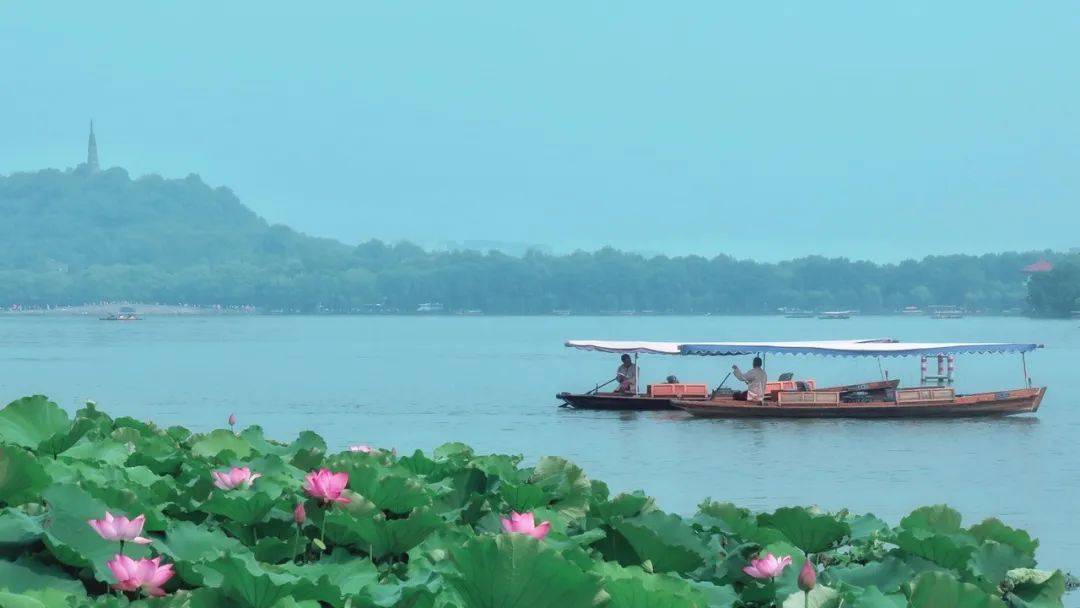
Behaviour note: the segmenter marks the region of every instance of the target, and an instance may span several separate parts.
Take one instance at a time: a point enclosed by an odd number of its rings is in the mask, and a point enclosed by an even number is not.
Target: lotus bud
[[[235,427],[237,420],[235,413],[230,413],[229,417],[228,418],[228,423],[230,427]]]
[[[817,578],[815,568],[808,557],[804,562],[799,574],[797,582],[800,589],[805,592],[809,593],[816,585]]]
[[[294,510],[294,518],[295,522],[299,525],[303,525],[306,520],[306,511],[303,502],[298,502]]]

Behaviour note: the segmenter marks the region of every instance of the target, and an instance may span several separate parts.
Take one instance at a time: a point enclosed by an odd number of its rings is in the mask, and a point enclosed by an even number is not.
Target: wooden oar
[[[592,389],[584,394],[587,395],[592,395],[598,392],[602,388],[610,384],[618,379],[618,377],[615,377],[601,385],[597,385],[594,389]],[[564,401],[565,402],[557,407],[563,408],[571,407],[571,405]]]
[[[728,372],[728,373],[719,385],[714,389],[710,395],[710,398],[714,397],[719,390],[723,387],[729,377],[730,377],[732,372]]]

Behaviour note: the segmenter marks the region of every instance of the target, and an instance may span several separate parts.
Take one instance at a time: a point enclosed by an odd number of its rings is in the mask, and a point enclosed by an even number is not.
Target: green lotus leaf
[[[588,498],[591,494],[591,485],[581,468],[562,458],[554,457],[542,457],[534,469],[530,482],[543,490],[548,496],[548,506],[558,511],[568,518],[584,517],[587,508]]]
[[[735,536],[747,539],[755,538],[758,527],[755,518],[748,510],[737,507],[730,503],[715,502],[707,500],[699,505],[698,512],[691,521],[695,525],[703,529],[715,531],[728,536]],[[765,541],[779,540],[779,536]]]
[[[608,608],[704,608],[710,606],[731,606],[737,596],[730,587],[725,588],[712,586],[715,590],[711,598],[702,593],[703,586],[695,587],[688,581],[677,576],[649,573],[636,566],[625,568],[609,562],[600,562],[593,571],[603,577],[603,588],[609,597]],[[729,596],[725,593],[725,589],[731,592]],[[730,602],[722,603],[725,599],[730,599]]]
[[[509,509],[518,512],[528,512],[548,504],[549,500],[545,491],[540,486],[529,484],[502,483],[499,488],[498,493]]]
[[[225,553],[243,553],[245,549],[241,542],[234,538],[227,536],[223,532],[183,521],[172,524],[165,532],[165,540],[154,540],[154,548],[161,553],[170,557],[176,568],[178,576],[190,585],[220,586],[220,579],[205,580],[206,573],[192,568],[195,564],[215,559]],[[213,575],[220,576],[214,570]]]
[[[893,542],[903,550],[911,554],[928,560],[945,568],[962,572],[966,572],[968,563],[975,549],[968,538],[958,535],[934,534],[921,529],[914,530],[902,530],[894,537]]]
[[[120,466],[126,461],[133,451],[133,447],[129,444],[122,443],[111,439],[101,440],[93,440],[84,436],[73,445],[59,454],[59,458],[64,458],[104,463],[116,467]]]
[[[85,597],[86,591],[82,583],[78,580],[71,577],[59,568],[47,566],[33,559],[20,559],[15,561],[0,560],[0,588],[12,593],[23,593],[29,591],[53,589],[63,592],[64,594]]]
[[[0,608],[69,608],[77,598],[74,596],[55,589],[47,589],[27,591],[16,594],[0,587]]]
[[[271,608],[280,600],[291,597],[298,600],[315,598],[297,597],[296,577],[289,574],[267,571],[250,556],[233,554],[226,554],[199,567],[200,571],[209,570],[217,573],[215,580],[219,581],[219,587],[233,605],[248,608]]]
[[[0,411],[0,442],[16,445],[31,449],[37,449],[39,445],[55,436],[66,434],[72,424],[66,412],[56,404],[41,395],[37,395],[19,399],[10,403]],[[55,453],[49,450],[49,454]]]
[[[477,469],[469,467],[462,469],[443,479],[426,486],[426,491],[435,494],[434,503],[438,512],[446,519],[450,521],[459,521],[463,523],[474,523],[480,516],[486,500],[488,478],[486,474]]]
[[[251,454],[252,450],[251,444],[245,439],[225,429],[217,429],[200,437],[191,445],[191,452],[193,456],[215,460],[220,458],[224,452],[231,452],[235,458],[247,459]]]
[[[294,537],[286,540],[272,536],[266,536],[258,539],[254,548],[254,552],[256,559],[262,562],[273,564],[279,564],[293,559],[305,549],[308,541],[307,537],[299,538],[299,545]]]
[[[51,483],[51,479],[37,458],[31,453],[17,446],[11,445],[0,446],[0,502],[11,505],[15,505],[37,501],[42,490]]]
[[[778,509],[770,514],[760,514],[757,519],[759,526],[771,528],[779,531],[796,546],[806,553],[818,553],[831,548],[851,532],[848,524],[831,515],[814,513],[807,509],[799,507],[790,508],[786,507]]]
[[[1062,598],[1066,588],[1065,578],[1060,571],[1049,572],[1024,568],[1020,568],[1008,572],[1006,576],[1012,587],[1005,597],[1013,608],[1062,608]]]
[[[143,437],[136,443],[134,452],[129,456],[128,463],[132,465],[143,465],[156,474],[169,475],[177,473],[185,459],[185,454],[173,440],[167,436],[161,435],[154,435],[147,437]]]
[[[537,540],[521,534],[477,537],[450,551],[457,569],[446,574],[447,580],[462,598],[468,608],[592,608],[601,588],[599,577],[586,572]]]
[[[863,515],[850,515],[843,520],[849,525],[850,531],[850,537],[853,542],[861,542],[870,540],[888,535],[890,529],[887,523],[871,514]]]
[[[983,543],[972,553],[969,564],[972,572],[983,579],[987,584],[987,590],[996,589],[999,583],[1006,579],[1007,572],[1019,568],[1027,568],[1035,566],[1035,560],[1027,555],[1022,553],[1013,546],[1000,543],[991,540]]]
[[[608,521],[616,517],[626,518],[635,516],[647,511],[655,510],[654,502],[652,498],[639,491],[631,493],[622,493],[609,500],[605,499],[597,500],[595,496],[590,502],[589,515]]]
[[[451,460],[464,461],[472,458],[474,452],[472,448],[465,444],[460,442],[449,442],[436,447],[433,453],[436,460],[441,460],[446,459]]]
[[[953,534],[961,532],[961,525],[962,517],[960,513],[944,504],[918,508],[900,521],[900,528],[907,530],[921,530],[941,534]]]
[[[606,559],[612,559],[626,566],[643,564],[648,560],[655,572],[689,572],[703,565],[709,552],[705,543],[680,516],[653,511],[635,517],[615,522],[611,526],[610,542],[602,542],[599,546]]]
[[[845,601],[844,605],[853,608],[907,608],[907,599],[902,593],[896,593],[886,594],[874,587],[869,587],[865,589],[853,590],[849,593],[845,593]]]
[[[115,582],[105,563],[120,552],[120,543],[103,540],[88,524],[88,520],[101,518],[108,509],[106,504],[88,494],[84,489],[74,485],[60,484],[48,487],[42,494],[49,507],[49,513],[44,526],[45,533],[44,540],[54,557],[63,564],[79,567],[92,567],[98,581],[110,583]],[[147,546],[127,543],[123,551],[133,559],[150,555]],[[137,513],[112,513],[134,517]]]
[[[898,591],[901,585],[913,577],[914,571],[902,561],[892,556],[886,556],[882,561],[846,567],[836,567],[826,568],[821,574],[821,580],[826,583],[835,586],[841,583],[859,588],[875,588],[886,593]]]
[[[431,506],[432,502],[423,484],[418,478],[381,474],[379,470],[373,467],[363,467],[350,470],[349,486],[354,491],[371,501],[382,510],[400,514],[406,514],[417,508]]]
[[[203,511],[226,518],[238,524],[249,526],[261,522],[275,505],[282,492],[281,487],[266,480],[257,479],[251,488],[238,488],[231,490],[214,489],[207,500],[200,507]]]
[[[289,563],[280,567],[280,571],[291,574],[300,579],[305,579],[313,583],[336,586],[335,594],[340,597],[360,594],[368,588],[380,585],[380,570],[368,559],[357,558],[341,548],[336,548],[332,553],[313,563],[297,564]]]
[[[1009,527],[996,518],[989,518],[978,524],[972,526],[969,531],[980,542],[991,540],[1013,547],[1022,554],[1034,558],[1039,543],[1037,539],[1032,539],[1029,534],[1025,531]]]
[[[789,594],[781,604],[782,608],[836,608],[842,604],[842,597],[840,592],[827,586],[818,584],[807,594],[801,591]]]
[[[388,519],[381,513],[359,517],[345,509],[333,508],[326,513],[326,538],[337,544],[351,545],[377,559],[392,555],[402,555],[420,543],[431,534],[445,526],[443,520],[429,508],[416,509],[404,519]]]
[[[911,608],[1007,608],[1002,600],[986,593],[974,585],[961,582],[950,574],[939,572],[927,572],[918,576],[912,584],[912,591],[908,601]]]
[[[0,511],[0,548],[19,547],[39,542],[44,532],[42,525],[44,515],[31,516],[21,509],[5,508]]]
[[[505,482],[517,483],[524,480],[522,476],[522,470],[518,468],[522,460],[520,455],[493,454],[495,455],[475,456],[470,460],[469,466],[479,470],[489,477],[497,478]]]

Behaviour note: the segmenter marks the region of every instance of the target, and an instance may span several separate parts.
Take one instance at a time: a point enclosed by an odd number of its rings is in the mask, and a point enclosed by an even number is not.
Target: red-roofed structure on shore
[[[1028,274],[1049,272],[1053,269],[1053,265],[1051,262],[1044,260],[1040,260],[1022,268],[1021,271]]]

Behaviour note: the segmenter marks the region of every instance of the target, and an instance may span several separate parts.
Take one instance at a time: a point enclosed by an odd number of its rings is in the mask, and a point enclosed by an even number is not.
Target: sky
[[[812,254],[888,261],[939,253],[1069,248],[1080,245],[1080,69],[1080,13],[1070,1],[991,2],[599,2],[578,0],[537,3],[471,2],[186,2],[0,3],[0,174],[76,164],[84,159],[88,122],[94,118],[102,165],[178,177],[196,173],[213,186],[226,186],[267,220],[347,242],[408,239],[425,245],[473,240],[537,243],[562,251],[609,246],[650,253],[715,255],[772,260]]]

